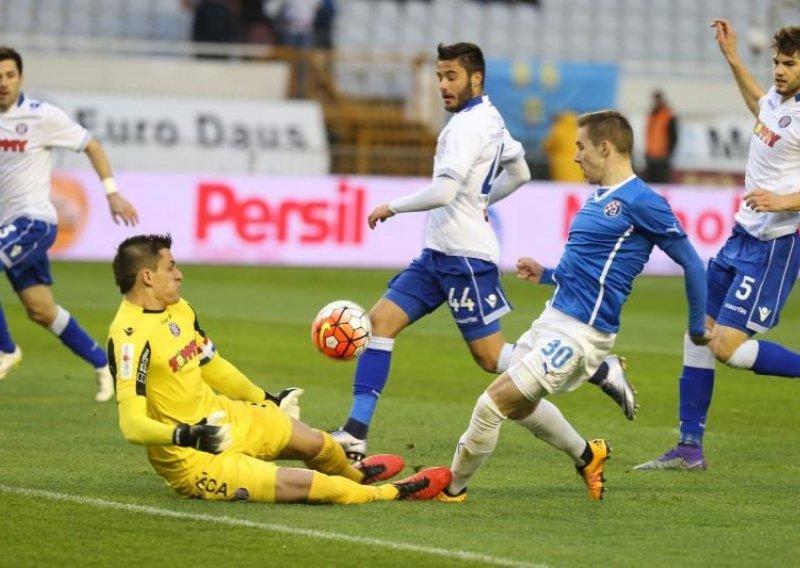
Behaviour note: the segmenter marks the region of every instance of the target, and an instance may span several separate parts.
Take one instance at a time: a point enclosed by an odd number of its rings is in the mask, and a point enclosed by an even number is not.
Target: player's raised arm
[[[715,19],[710,26],[715,28],[715,38],[730,67],[740,91],[748,108],[754,116],[758,116],[759,109],[758,100],[765,95],[765,91],[754,78],[739,57],[737,50],[737,34],[729,21],[724,19]]]
[[[138,222],[138,213],[132,204],[125,199],[118,191],[112,172],[111,166],[106,154],[101,144],[92,138],[86,146],[84,150],[92,165],[103,185],[106,192],[110,210],[114,222],[118,224],[122,221],[127,226],[135,226]]]

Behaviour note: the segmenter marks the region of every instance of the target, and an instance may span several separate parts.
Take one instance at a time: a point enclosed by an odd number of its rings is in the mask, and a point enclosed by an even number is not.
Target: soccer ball
[[[361,306],[354,302],[346,300],[338,300],[328,304],[321,309],[312,323],[311,334],[312,340],[317,349],[326,356],[336,359],[345,360],[357,357],[363,353],[369,342],[371,330],[371,323],[368,313]]]

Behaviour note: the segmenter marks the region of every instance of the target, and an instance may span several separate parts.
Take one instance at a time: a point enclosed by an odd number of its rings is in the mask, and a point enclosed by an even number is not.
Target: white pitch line
[[[301,536],[318,539],[338,541],[392,550],[419,553],[448,558],[481,563],[488,565],[515,568],[551,568],[547,565],[527,563],[475,553],[364,537],[360,537],[334,532],[299,528],[278,524],[253,521],[232,517],[190,513],[81,496],[36,489],[9,486],[0,484],[0,492],[67,502],[99,508],[117,510],[159,517],[163,517],[249,528],[257,530]]]

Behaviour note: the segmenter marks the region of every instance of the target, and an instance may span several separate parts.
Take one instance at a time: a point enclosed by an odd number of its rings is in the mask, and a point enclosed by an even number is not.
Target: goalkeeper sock
[[[344,477],[355,482],[360,483],[364,476],[364,474],[350,465],[345,453],[341,446],[326,432],[320,432],[324,439],[322,448],[318,454],[313,458],[305,462],[309,468],[323,473],[329,475],[335,475]]]
[[[366,439],[369,427],[380,395],[388,379],[392,354],[394,339],[374,336],[370,340],[369,346],[358,359],[353,388],[354,398],[345,430],[355,437],[361,439]]]
[[[75,319],[70,313],[61,306],[57,306],[57,314],[55,319],[48,329],[56,336],[71,350],[77,355],[91,364],[95,368],[100,368],[106,366],[108,362],[107,356],[104,350],[79,325]]]
[[[0,304],[0,351],[7,353],[14,353],[16,345],[11,338],[4,312]]]
[[[395,499],[398,493],[397,489],[389,483],[379,486],[363,485],[343,477],[326,475],[314,470],[308,498],[308,503],[358,504],[379,501],[386,501]]]
[[[555,405],[545,399],[541,399],[532,413],[526,417],[515,422],[532,433],[538,438],[569,455],[575,461],[576,465],[585,465],[583,454],[587,446],[586,440],[580,436]]]

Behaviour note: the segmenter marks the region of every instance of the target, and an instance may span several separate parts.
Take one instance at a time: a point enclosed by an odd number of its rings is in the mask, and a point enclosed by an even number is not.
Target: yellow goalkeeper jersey
[[[161,311],[146,310],[123,299],[109,330],[108,351],[110,369],[115,379],[120,416],[119,423],[124,436],[131,442],[147,446],[149,459],[158,472],[163,475],[177,474],[191,464],[197,455],[197,450],[172,445],[172,433],[178,423],[194,424],[222,407],[215,390],[231,398],[253,402],[263,402],[265,394],[232,365],[217,354],[213,344],[200,327],[195,312],[189,303],[183,299]]]

